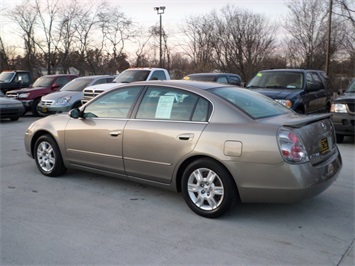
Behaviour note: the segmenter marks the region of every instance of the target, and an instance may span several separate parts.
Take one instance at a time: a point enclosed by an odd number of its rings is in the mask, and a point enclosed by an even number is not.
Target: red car
[[[25,113],[30,110],[35,116],[39,115],[37,111],[37,106],[40,101],[41,97],[48,94],[59,90],[63,86],[70,81],[79,76],[70,74],[57,74],[55,75],[46,75],[39,78],[33,83],[32,87],[16,90],[11,90],[6,93],[7,96],[13,98],[20,100],[23,104],[25,108]]]

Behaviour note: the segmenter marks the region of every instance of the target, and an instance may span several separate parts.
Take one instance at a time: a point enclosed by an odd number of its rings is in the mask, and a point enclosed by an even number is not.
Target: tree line
[[[265,16],[249,10],[243,10],[234,5],[227,5],[218,10],[197,16],[192,16],[183,21],[178,30],[179,41],[172,39],[177,32],[163,27],[162,38],[163,66],[168,69],[174,78],[181,78],[188,73],[220,71],[240,74],[246,82],[260,70],[271,68],[302,68],[325,69],[327,53],[330,59],[329,75],[335,80],[338,86],[343,86],[342,81],[355,76],[355,5],[353,0],[291,0],[287,2],[288,13],[276,22]],[[146,28],[126,16],[119,6],[103,1],[86,2],[75,0],[63,5],[60,0],[25,0],[14,8],[0,10],[0,14],[6,17],[10,23],[14,37],[22,41],[17,46],[9,45],[0,35],[0,69],[28,69],[36,76],[40,75],[37,69],[44,68],[47,74],[62,72],[67,74],[72,67],[78,70],[80,75],[105,74],[115,74],[129,67],[159,66],[159,40],[160,32],[158,24]],[[331,24],[328,21],[331,13]],[[331,34],[327,31],[331,27]]]

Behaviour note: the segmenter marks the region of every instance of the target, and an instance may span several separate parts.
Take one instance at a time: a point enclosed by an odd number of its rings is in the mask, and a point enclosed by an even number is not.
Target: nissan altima
[[[315,196],[325,190],[335,181],[342,167],[342,161],[335,139],[334,128],[329,114],[305,115],[298,114],[265,96],[239,87],[224,84],[176,80],[170,81],[147,81],[133,83],[118,87],[102,94],[81,107],[72,110],[67,114],[61,114],[45,117],[31,124],[25,133],[25,146],[27,154],[34,159],[39,170],[44,175],[52,177],[63,175],[68,167],[111,176],[170,189],[182,193],[183,197],[190,209],[199,215],[210,218],[221,216],[238,202],[266,202],[281,203],[294,202]]]

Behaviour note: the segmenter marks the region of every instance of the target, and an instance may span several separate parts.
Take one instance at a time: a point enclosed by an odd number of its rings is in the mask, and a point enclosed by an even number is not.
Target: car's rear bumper
[[[325,161],[317,165],[311,165],[310,163],[300,164],[294,164],[282,163],[278,165],[267,165],[251,164],[243,169],[238,169],[242,173],[243,179],[235,177],[240,196],[242,202],[256,202],[285,203],[296,202],[304,199],[311,198],[319,194],[325,190],[335,181],[339,174],[342,167],[342,162],[341,155],[336,147],[336,153]]]
[[[355,135],[355,116],[345,113],[333,113],[332,116],[332,120],[335,128],[336,134],[350,136]]]

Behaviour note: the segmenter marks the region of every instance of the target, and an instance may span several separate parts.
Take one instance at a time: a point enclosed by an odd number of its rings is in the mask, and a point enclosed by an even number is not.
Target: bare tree
[[[188,55],[192,60],[196,67],[196,71],[212,71],[216,70],[224,72],[239,73],[245,81],[254,76],[262,61],[267,59],[272,53],[275,47],[275,39],[274,34],[275,30],[275,26],[271,25],[263,16],[246,11],[238,10],[234,5],[227,5],[218,12],[214,11],[207,15],[193,18],[187,21],[183,30],[189,41],[186,51]]]
[[[46,49],[44,49],[42,45],[38,42],[38,47],[42,50],[45,55],[46,53],[47,70],[47,74],[51,74],[51,69],[55,64],[54,60],[52,60],[52,55],[53,49],[54,39],[53,35],[56,21],[55,20],[60,10],[61,5],[59,0],[35,0],[36,5],[39,18],[41,23],[41,27],[43,31],[45,38],[45,45]]]
[[[75,32],[76,48],[79,55],[79,61],[77,65],[79,69],[81,75],[85,75],[85,64],[88,64],[90,68],[90,74],[96,74],[97,68],[89,58],[88,54],[93,46],[93,40],[92,35],[97,27],[99,22],[98,15],[100,11],[105,6],[103,2],[101,2],[97,5],[93,4],[88,4],[79,8],[73,24],[73,27]]]
[[[101,29],[102,37],[102,48],[106,47],[106,52],[112,55],[112,61],[116,63],[117,67],[115,70],[122,71],[121,66],[124,66],[126,63],[126,56],[124,52],[126,44],[126,42],[136,37],[137,33],[135,29],[133,21],[129,18],[127,18],[123,12],[121,12],[119,7],[106,6],[106,7],[98,13],[99,27]]]
[[[293,66],[308,68],[315,68],[320,69],[324,68],[326,60],[327,28],[328,22],[328,11],[327,6],[323,1],[313,0],[295,0],[287,2],[290,13],[285,22],[285,30],[292,36],[287,40],[289,64]],[[338,23],[334,22],[330,51],[330,56],[334,55],[338,47],[337,43],[339,43],[343,38],[339,31],[335,31],[336,27],[340,28]]]
[[[235,6],[228,5],[221,10],[221,15],[216,15],[214,20],[217,22],[217,32],[215,32],[215,36],[214,48],[216,56],[216,61],[219,69],[225,72],[232,72],[239,73],[244,80],[248,80],[255,75],[264,60],[268,59],[272,54],[275,48],[275,37],[276,27],[268,22],[264,16],[247,11],[239,10]]]
[[[199,16],[187,18],[185,24],[181,29],[185,36],[186,36],[186,40],[185,44],[181,46],[185,53],[190,59],[194,67],[194,72],[209,72],[214,70],[214,64],[212,56],[213,51],[212,38],[212,30],[215,25],[213,21],[209,15],[205,15],[203,16]]]
[[[26,0],[20,4],[15,6],[14,9],[10,10],[7,15],[17,26],[21,29],[20,36],[24,42],[25,52],[25,60],[26,68],[33,73],[35,68],[35,55],[36,51],[35,46],[35,28],[37,23],[38,15],[37,7],[33,5],[30,0]]]
[[[64,68],[64,72],[68,73],[70,67],[73,61],[69,56],[70,52],[74,49],[74,45],[75,31],[74,27],[75,19],[78,17],[80,8],[78,2],[75,0],[69,3],[59,10],[58,24],[56,29],[58,33],[55,42],[55,51],[60,55],[58,60],[58,64]]]
[[[343,57],[343,61],[349,66],[345,68],[348,70],[347,75],[351,77],[355,77],[355,2],[351,0],[335,0],[335,6],[337,9],[333,12],[340,17],[342,22],[342,27],[345,32],[346,30],[345,38],[340,47],[344,50],[345,54],[345,61]]]

